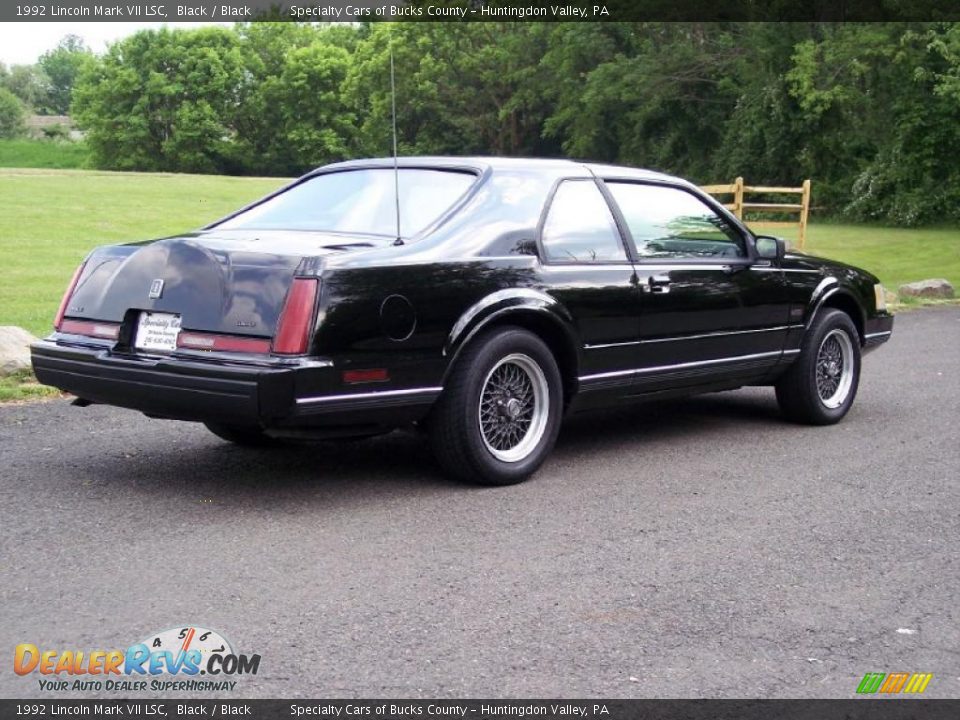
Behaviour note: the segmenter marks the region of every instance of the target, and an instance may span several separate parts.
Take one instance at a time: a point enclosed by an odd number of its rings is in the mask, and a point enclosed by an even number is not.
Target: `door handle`
[[[647,292],[662,294],[669,294],[671,281],[669,275],[663,274],[658,275],[652,275],[648,277],[648,282],[644,289]]]

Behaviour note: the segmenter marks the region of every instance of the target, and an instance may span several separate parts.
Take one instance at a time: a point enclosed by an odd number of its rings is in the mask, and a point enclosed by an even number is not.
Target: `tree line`
[[[703,183],[729,181],[739,174],[756,183],[795,185],[808,176],[814,180],[814,205],[833,215],[905,225],[960,221],[960,23],[414,23],[341,24],[252,23],[235,26],[145,30],[116,43],[100,57],[81,47],[59,48],[77,61],[66,100],[99,166],[113,169],[292,176],[332,160],[391,154],[390,53],[395,61],[399,147],[402,154],[481,154],[577,157],[659,169]],[[49,107],[64,108],[63,93],[47,100]]]

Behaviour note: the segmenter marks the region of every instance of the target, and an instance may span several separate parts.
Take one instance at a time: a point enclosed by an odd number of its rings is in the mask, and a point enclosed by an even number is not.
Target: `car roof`
[[[681,178],[650,170],[614,165],[567,159],[470,156],[404,156],[396,158],[396,162],[399,167],[432,167],[448,169],[461,169],[500,171],[539,170],[559,175],[572,171],[587,171],[601,177],[611,177],[663,181],[685,184],[690,184]],[[346,161],[324,166],[314,171],[316,173],[338,169],[356,169],[368,167],[392,167],[394,162],[393,157],[381,157]]]

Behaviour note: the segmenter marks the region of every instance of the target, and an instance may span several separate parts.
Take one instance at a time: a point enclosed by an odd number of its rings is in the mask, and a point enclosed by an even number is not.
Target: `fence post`
[[[734,213],[738,219],[743,219],[744,181],[742,177],[737,177],[734,184],[735,185],[734,198]]]
[[[799,249],[802,250],[805,248],[805,244],[811,192],[811,182],[809,178],[802,183],[802,191],[800,221],[799,236]]]

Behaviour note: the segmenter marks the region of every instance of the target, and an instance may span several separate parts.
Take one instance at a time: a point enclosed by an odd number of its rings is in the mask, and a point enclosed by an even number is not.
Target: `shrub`
[[[25,121],[26,111],[21,101],[11,92],[4,88],[0,88],[0,138],[12,138],[22,135],[25,131]]]

